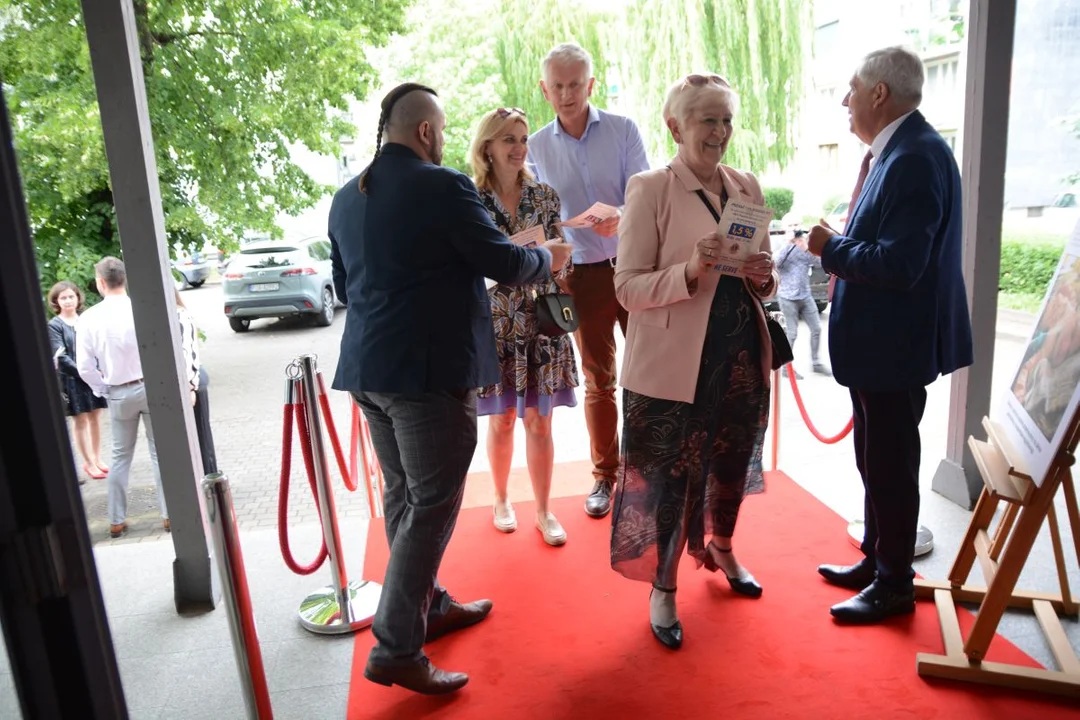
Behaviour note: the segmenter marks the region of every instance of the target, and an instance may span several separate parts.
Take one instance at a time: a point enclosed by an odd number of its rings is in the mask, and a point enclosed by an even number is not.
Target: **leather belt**
[[[134,385],[143,383],[143,378],[138,378],[138,379],[123,383],[118,384],[110,385],[110,387],[126,387]]]
[[[586,267],[600,267],[607,266],[615,268],[616,264],[616,257],[612,257],[601,261],[589,263],[575,263],[573,264],[575,268]]]

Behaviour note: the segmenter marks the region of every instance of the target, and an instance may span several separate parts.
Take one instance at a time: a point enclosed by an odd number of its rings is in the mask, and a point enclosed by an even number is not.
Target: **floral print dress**
[[[763,491],[762,449],[768,417],[770,392],[761,369],[762,340],[756,320],[755,302],[740,278],[721,276],[711,307],[695,395],[693,403],[659,399],[624,390],[624,418],[622,458],[612,515],[611,566],[629,579],[644,581],[664,589],[676,589],[677,570],[684,546],[700,568],[704,561],[707,543],[711,535],[732,536],[743,496]]]
[[[558,292],[559,288],[552,279],[538,283],[514,287],[498,284],[489,289],[501,378],[498,383],[479,389],[477,407],[478,415],[498,415],[514,407],[519,417],[524,417],[526,408],[535,407],[541,415],[549,415],[554,406],[576,406],[575,388],[579,383],[571,335],[549,337],[539,333],[535,296]],[[536,225],[542,225],[547,238],[562,238],[559,226],[561,204],[557,194],[550,186],[531,180],[524,180],[516,216],[512,219],[495,193],[489,190],[481,190],[479,194],[494,221],[508,237]],[[569,272],[569,266],[560,272],[560,277]]]

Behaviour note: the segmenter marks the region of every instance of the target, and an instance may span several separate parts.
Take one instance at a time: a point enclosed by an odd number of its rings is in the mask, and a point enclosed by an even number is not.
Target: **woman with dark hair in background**
[[[78,451],[83,461],[82,472],[95,480],[105,479],[109,469],[102,461],[100,455],[100,413],[107,405],[106,399],[94,395],[92,389],[80,378],[76,364],[76,341],[75,326],[84,303],[84,294],[74,283],[65,280],[57,283],[51,288],[47,296],[48,306],[56,316],[49,321],[48,326],[55,367],[65,399],[65,414],[72,418],[73,434]]]
[[[209,418],[208,375],[201,363],[196,327],[193,319],[183,302],[180,293],[176,291],[176,304],[181,333],[181,344],[185,373],[188,380],[204,474],[208,474],[218,472],[215,447]]]

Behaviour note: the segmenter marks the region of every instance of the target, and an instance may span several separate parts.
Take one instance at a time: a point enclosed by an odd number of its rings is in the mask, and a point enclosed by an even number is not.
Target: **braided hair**
[[[389,123],[394,105],[402,98],[411,92],[418,91],[426,92],[438,98],[436,90],[424,85],[410,82],[399,85],[391,90],[382,100],[377,132],[375,152],[371,162],[360,175],[359,182],[359,189],[361,193],[367,194],[371,170],[381,154],[384,131]]]

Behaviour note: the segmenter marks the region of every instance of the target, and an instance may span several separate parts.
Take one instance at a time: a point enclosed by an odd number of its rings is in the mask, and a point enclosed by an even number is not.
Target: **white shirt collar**
[[[872,156],[875,160],[880,156],[899,127],[915,110],[913,110],[902,115],[881,130],[872,143],[870,149]]]

